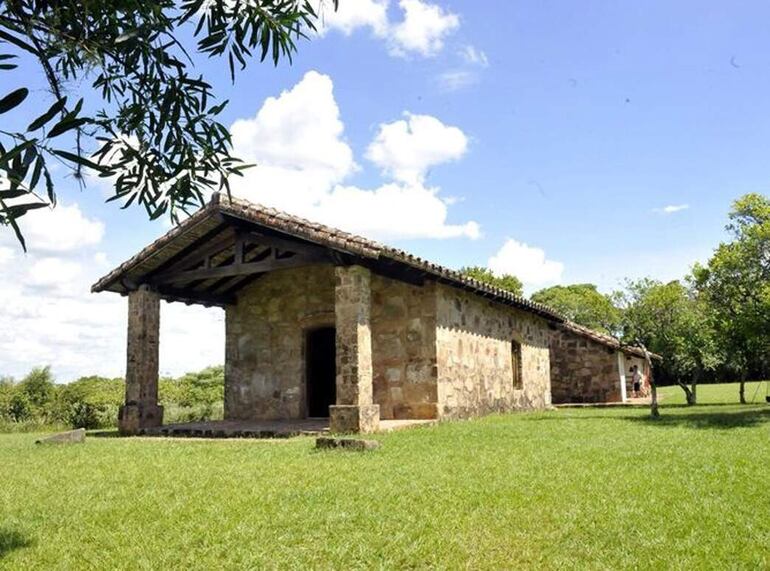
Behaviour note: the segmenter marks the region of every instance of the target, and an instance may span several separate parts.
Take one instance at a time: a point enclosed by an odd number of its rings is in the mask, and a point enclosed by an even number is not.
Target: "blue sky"
[[[647,2],[643,3],[518,1],[341,0],[341,14],[327,14],[321,36],[302,43],[292,65],[253,64],[231,85],[220,63],[202,62],[200,70],[231,101],[222,122],[234,126],[236,151],[260,164],[239,187],[238,194],[381,239],[449,266],[484,265],[521,274],[530,292],[553,283],[594,282],[607,292],[619,286],[624,277],[678,278],[720,242],[731,201],[745,192],[766,192],[770,171],[770,40],[766,28],[770,7],[760,2]],[[23,256],[8,238],[2,241],[0,261],[15,271],[16,283],[4,286],[7,303],[0,332],[0,373],[19,375],[35,364],[50,362],[61,381],[85,373],[122,374],[125,301],[86,293],[89,283],[169,228],[167,221],[148,222],[140,209],[124,211],[103,201],[109,189],[93,184],[82,192],[67,178],[59,182],[64,213],[44,213],[28,223],[31,253]],[[205,349],[221,339],[221,313],[174,306],[165,309],[162,370],[175,374],[221,360],[221,350]],[[47,101],[43,91],[35,92],[41,108]]]

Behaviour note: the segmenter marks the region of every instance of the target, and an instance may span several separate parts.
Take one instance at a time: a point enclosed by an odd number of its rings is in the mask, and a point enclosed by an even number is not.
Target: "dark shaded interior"
[[[306,357],[306,384],[308,411],[308,417],[329,417],[329,406],[336,403],[336,356],[335,327],[324,327],[307,332]]]

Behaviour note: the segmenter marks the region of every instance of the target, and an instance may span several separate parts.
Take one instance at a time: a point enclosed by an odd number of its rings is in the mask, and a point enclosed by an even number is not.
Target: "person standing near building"
[[[633,392],[634,397],[637,398],[641,395],[641,391],[642,375],[637,365],[634,365],[631,370],[632,374]]]

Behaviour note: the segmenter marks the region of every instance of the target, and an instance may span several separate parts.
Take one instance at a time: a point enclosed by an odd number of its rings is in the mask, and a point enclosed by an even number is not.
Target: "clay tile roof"
[[[209,203],[179,225],[146,247],[102,278],[92,286],[93,293],[110,289],[127,277],[136,277],[158,265],[169,255],[170,245],[188,233],[200,236],[204,230],[212,226],[212,220],[218,214],[224,214],[298,238],[365,259],[389,261],[414,269],[444,283],[465,289],[492,300],[532,312],[560,324],[564,319],[560,314],[551,308],[514,294],[508,291],[468,277],[459,272],[428,261],[399,249],[386,246],[374,241],[242,199],[215,195]]]
[[[617,350],[621,350],[625,353],[644,358],[644,352],[640,347],[622,344],[619,340],[611,336],[588,328],[571,321],[566,321],[559,326],[564,330],[570,332]],[[657,360],[662,360],[661,356],[654,353],[650,353],[651,357]]]

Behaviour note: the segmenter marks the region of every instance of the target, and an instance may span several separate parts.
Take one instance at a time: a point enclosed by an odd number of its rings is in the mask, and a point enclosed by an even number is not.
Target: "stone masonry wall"
[[[466,418],[490,413],[522,409],[540,409],[551,404],[549,361],[549,329],[545,320],[529,313],[501,305],[448,286],[438,285],[436,298],[437,306],[437,370],[439,413],[441,418]],[[523,389],[514,390],[511,351],[511,340],[516,340],[521,346]]]
[[[306,330],[321,326],[335,326],[334,304],[335,286],[334,267],[330,265],[316,265],[268,273],[238,294],[238,305],[226,307],[225,410],[225,419],[256,419],[301,418],[306,417],[304,343]]]
[[[239,294],[239,304],[226,308],[225,417],[242,419],[303,418],[306,412],[304,343],[306,330],[319,326],[335,326],[335,268],[329,264],[273,272],[265,275]],[[374,275],[371,279],[371,314],[373,403],[380,405],[381,419],[436,418],[437,412],[435,321],[435,287],[431,284],[421,287]]]
[[[621,402],[620,376],[617,351],[606,346],[578,335],[561,330],[551,331],[551,353],[552,395],[554,403]]]
[[[380,415],[382,419],[437,418],[436,335],[436,311],[435,284],[430,283],[421,287],[374,275],[371,282],[372,294],[371,320],[374,381],[374,403],[380,404]]]

